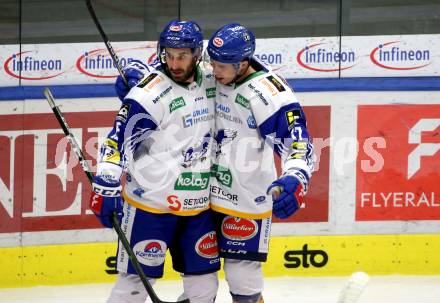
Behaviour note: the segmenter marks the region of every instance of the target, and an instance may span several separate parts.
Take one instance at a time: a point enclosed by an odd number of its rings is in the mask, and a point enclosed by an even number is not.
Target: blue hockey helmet
[[[250,30],[238,23],[232,23],[224,26],[215,32],[209,40],[207,50],[210,57],[213,60],[223,63],[231,64],[238,63],[246,59],[250,59],[253,55],[255,50],[255,36]]]
[[[170,48],[188,48],[192,49],[196,53],[198,50],[201,53],[203,46],[203,38],[202,31],[200,27],[196,22],[192,21],[185,21],[171,20],[160,34],[158,44],[158,50],[160,51],[167,47]]]

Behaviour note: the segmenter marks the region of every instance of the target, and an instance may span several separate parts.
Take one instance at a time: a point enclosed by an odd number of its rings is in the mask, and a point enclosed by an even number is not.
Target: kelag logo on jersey
[[[26,80],[44,80],[56,77],[64,73],[63,68],[63,64],[61,59],[45,58],[38,58],[38,51],[25,51],[20,53],[14,54],[10,57],[5,60],[4,65],[4,69],[7,74],[15,78]]]
[[[256,235],[258,231],[258,226],[255,220],[228,216],[223,219],[221,228],[222,234],[227,238],[231,240],[236,240],[241,241],[250,239]]]
[[[136,243],[133,249],[133,251],[139,262],[145,265],[150,266],[158,266],[164,263],[165,259],[166,251],[167,247],[165,242],[160,240],[147,240]]]
[[[216,88],[214,87],[210,88],[207,88],[206,91],[206,97],[209,98],[214,98],[216,93]]]
[[[232,175],[229,169],[225,167],[223,167],[217,164],[213,164],[211,168],[211,175],[216,178],[218,182],[228,187],[231,187],[232,183]]]
[[[174,99],[170,102],[169,107],[170,113],[174,112],[173,111],[178,109],[186,105],[185,101],[184,101],[183,97],[179,97],[175,99]]]
[[[238,93],[235,100],[235,104],[236,103],[242,106],[247,109],[251,108],[250,107],[249,100],[246,99],[246,98],[239,94]]]
[[[408,47],[402,48],[402,41],[393,41],[391,42],[384,43],[373,49],[370,54],[370,60],[376,65],[382,68],[392,70],[410,70],[419,69],[424,67],[430,64],[430,60],[431,56],[429,49],[422,50],[418,49],[409,49]]]
[[[175,183],[174,188],[176,190],[191,190],[189,191],[198,190],[203,190],[207,188],[209,183],[210,173],[210,172],[201,173],[197,172],[183,172],[182,175],[181,173]]]
[[[304,68],[315,71],[320,72],[333,72],[341,70],[345,70],[351,68],[355,65],[356,56],[355,52],[351,51],[345,52],[334,51],[331,49],[322,46],[328,43],[316,43],[307,46],[302,49],[298,53],[296,58],[299,65]],[[341,63],[341,67],[339,70],[339,63]]]

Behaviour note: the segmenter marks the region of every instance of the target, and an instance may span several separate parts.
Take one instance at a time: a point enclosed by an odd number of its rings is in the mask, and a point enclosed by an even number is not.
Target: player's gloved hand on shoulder
[[[303,173],[299,171],[294,172],[285,174],[275,181],[270,185],[267,191],[268,193],[272,193],[273,205],[273,213],[276,217],[280,219],[284,219],[294,214],[301,206],[303,202],[303,198],[307,191],[308,179]]]
[[[132,87],[136,86],[139,82],[144,76],[145,74],[149,72],[149,67],[145,64],[138,60],[133,60],[125,66],[123,70],[127,80],[128,86],[125,83],[123,79],[120,75],[117,78],[115,85],[116,92],[120,100],[123,101],[125,97],[128,93]]]
[[[121,196],[121,191],[122,187],[119,181],[109,178],[105,176],[95,176],[93,179],[93,191],[91,195],[90,200],[89,206],[90,208],[100,221],[102,225],[109,228],[113,228],[112,217],[114,212],[116,212],[118,216],[118,220],[122,219],[122,214],[123,204]]]

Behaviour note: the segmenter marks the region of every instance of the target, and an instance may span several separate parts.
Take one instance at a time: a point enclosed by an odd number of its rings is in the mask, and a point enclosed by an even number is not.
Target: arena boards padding
[[[440,235],[432,234],[418,234],[416,235],[366,235],[275,237],[271,239],[268,262],[264,266],[264,272],[266,277],[285,276],[343,276],[361,270],[373,275],[401,274],[416,275],[440,275],[440,260],[437,255],[440,250]],[[116,274],[114,267],[115,259],[116,243],[99,243],[95,244],[73,244],[38,246],[27,246],[20,248],[0,248],[0,287],[4,288],[43,285],[56,285],[109,282],[114,281]],[[178,279],[179,275],[172,270],[170,257],[167,255],[164,279]]]

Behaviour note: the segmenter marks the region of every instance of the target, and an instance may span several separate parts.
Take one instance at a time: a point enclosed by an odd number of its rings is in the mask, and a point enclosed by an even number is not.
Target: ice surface
[[[358,303],[440,303],[440,276],[403,276],[393,275],[391,276],[372,276],[369,283],[360,297]],[[341,277],[304,278],[298,277],[266,278],[264,296],[266,303],[336,303],[339,293],[348,281],[348,277]],[[112,284],[87,284],[85,285],[57,286],[43,286],[27,288],[0,289],[0,303],[104,303],[111,289]],[[181,281],[159,281],[154,287],[162,300],[175,300],[182,291]],[[216,303],[231,303],[226,282],[222,279]]]

